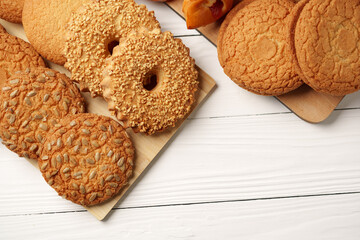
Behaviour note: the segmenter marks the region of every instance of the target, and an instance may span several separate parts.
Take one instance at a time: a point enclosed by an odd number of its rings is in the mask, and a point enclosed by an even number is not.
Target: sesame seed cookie
[[[71,16],[71,13],[78,9],[83,4],[87,2],[91,2],[91,0],[26,0],[23,13],[23,24],[27,37],[36,50],[44,57],[49,60],[63,66],[66,60],[63,52],[65,47],[66,35],[66,27]]]
[[[306,3],[298,17],[295,21],[294,45],[299,66],[304,82],[312,87],[316,91],[337,96],[342,96],[356,91],[360,89],[360,46],[358,43],[360,39],[360,0],[348,0],[344,1],[338,0],[311,0]]]
[[[156,29],[160,32],[160,26],[152,11],[148,11],[145,5],[139,5],[131,0],[124,0],[120,1],[114,0],[105,0],[101,1],[95,1],[85,5],[74,14],[69,24],[69,34],[66,42],[65,53],[67,60],[65,67],[69,69],[72,73],[72,79],[80,84],[81,91],[90,91],[92,96],[102,95],[102,90],[100,86],[101,81],[106,59],[111,56],[112,48],[132,31],[147,30],[151,30]]]
[[[180,39],[174,39],[172,34],[169,32],[159,34],[150,32],[134,34],[130,36],[114,49],[114,53],[107,63],[106,70],[104,73],[104,80],[101,84],[104,89],[103,96],[108,102],[109,110],[113,112],[119,120],[123,121],[125,127],[131,127],[136,132],[143,132],[150,134],[161,131],[175,124],[179,119],[183,119],[190,111],[191,107],[195,100],[195,94],[198,88],[198,73],[195,67],[194,60],[189,55],[189,49],[184,45]]]
[[[132,174],[133,170],[134,148],[128,135],[121,125],[109,117],[86,113],[68,117],[62,120],[51,135],[46,141],[38,163],[43,176],[47,183],[57,191],[59,195],[75,203],[87,206],[94,205],[103,202],[117,194],[127,183]]]
[[[10,77],[1,89],[0,102],[0,135],[5,146],[19,155],[33,159],[37,159],[50,127],[56,125],[60,119],[68,115],[84,112],[84,101],[78,89],[65,75],[50,69],[40,67],[36,68],[27,69],[23,72],[17,73]]]
[[[292,0],[255,0],[242,2],[232,10],[226,18],[220,29],[218,41],[218,53],[219,61],[225,72],[235,83],[251,92],[262,95],[270,95],[275,96],[287,93],[297,88],[303,84],[294,67],[295,61],[290,53],[290,48],[287,37],[288,29],[288,17],[295,4]]]
[[[18,71],[24,70],[28,68],[36,67],[40,66],[45,67],[45,63],[41,57],[30,44],[26,42],[21,39],[11,35],[7,33],[0,33],[0,88],[6,81],[11,75]]]
[[[25,0],[0,0],[0,18],[1,18],[7,21],[15,23],[21,23],[22,19],[22,12]]]

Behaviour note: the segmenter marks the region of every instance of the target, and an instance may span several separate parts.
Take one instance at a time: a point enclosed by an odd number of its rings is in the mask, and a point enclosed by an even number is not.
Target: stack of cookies
[[[194,61],[189,55],[189,49],[169,32],[162,33],[153,12],[148,11],[144,5],[139,5],[131,0],[71,0],[67,1],[55,0],[25,0],[20,18],[31,45],[6,33],[4,29],[0,28],[0,51],[5,58],[0,60],[0,80],[1,86],[0,105],[3,109],[0,115],[0,134],[4,144],[11,150],[22,156],[38,160],[39,166],[45,180],[62,196],[76,203],[89,206],[103,202],[117,194],[127,183],[133,172],[134,160],[134,147],[124,128],[131,128],[136,132],[154,134],[173,126],[190,112],[198,86],[197,76]],[[93,114],[85,113],[84,100],[80,91],[89,91],[93,97],[102,96],[108,101],[109,110],[122,122],[123,126],[110,118]],[[46,68],[44,62],[37,52],[47,59],[64,66],[71,71],[71,79],[53,70]],[[74,83],[78,83],[79,89]]]
[[[303,0],[296,4],[291,0],[244,0],[237,5],[228,15],[221,26],[218,39],[218,56],[225,73],[238,85],[254,93],[264,95],[281,95],[298,88],[303,82],[319,92],[336,96],[342,96],[360,90],[360,48],[358,44],[360,37],[360,0]]]

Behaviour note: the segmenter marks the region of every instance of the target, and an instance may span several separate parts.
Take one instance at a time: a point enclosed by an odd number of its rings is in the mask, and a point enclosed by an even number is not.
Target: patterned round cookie
[[[316,91],[338,96],[340,96],[354,92],[360,89],[360,46],[358,43],[360,40],[360,0],[312,0],[307,2],[298,17],[295,25],[294,44],[296,51],[297,60],[304,82],[311,86]]]
[[[37,160],[40,151],[46,139],[46,135],[50,128],[58,123],[59,120],[66,116],[84,112],[84,104],[82,96],[76,86],[64,75],[53,70],[40,67],[38,68],[26,69],[25,71],[14,74],[1,89],[0,106],[1,110],[0,115],[0,135],[5,145],[11,150],[22,156]]]
[[[0,18],[15,23],[21,23],[22,19],[22,12],[25,0],[0,0]]]
[[[71,13],[78,9],[83,3],[90,2],[92,1],[90,0],[26,0],[24,5],[23,18],[23,24],[27,37],[36,50],[45,58],[57,64],[64,65],[66,60],[63,52],[65,47],[66,35],[67,34],[66,27],[71,16]]]
[[[231,11],[225,21],[220,30],[218,50],[219,61],[225,72],[236,84],[254,93],[264,95],[280,95],[291,91],[302,85],[303,83],[297,74],[294,66],[295,60],[290,53],[290,48],[287,37],[288,31],[288,17],[295,4],[292,0],[256,0],[242,2]]]
[[[62,120],[51,135],[47,140],[38,163],[43,176],[47,183],[57,191],[59,195],[75,203],[87,206],[94,205],[103,202],[117,194],[127,183],[132,174],[133,170],[134,148],[128,135],[120,124],[108,117],[91,114],[79,114],[74,116],[68,117]]]
[[[30,44],[26,42],[21,39],[6,33],[0,33],[0,88],[11,75],[18,71],[24,70],[27,68],[37,67],[40,66],[45,67],[45,63],[41,57]]]
[[[113,47],[115,46],[132,31],[151,30],[157,29],[160,33],[160,26],[152,11],[148,11],[144,5],[139,5],[131,0],[125,0],[121,1],[113,0],[104,0],[102,1],[95,1],[89,4],[86,4],[73,15],[68,28],[69,32],[65,49],[65,54],[67,61],[65,65],[72,73],[72,80],[80,83],[80,89],[83,91],[90,91],[92,96],[102,95],[102,90],[100,86],[101,81],[106,59],[111,56]]]
[[[124,122],[124,126],[133,128],[135,132],[144,132],[148,134],[152,134],[156,132],[162,131],[168,127],[174,126],[177,121],[184,118],[190,111],[191,107],[195,100],[195,94],[198,88],[198,73],[195,67],[194,60],[189,55],[189,49],[184,45],[180,39],[174,39],[170,32],[166,32],[161,34],[151,33],[144,33],[134,34],[130,36],[117,47],[108,62],[104,74],[104,80],[101,84],[104,89],[103,96],[108,102],[109,109],[114,112],[117,118]]]

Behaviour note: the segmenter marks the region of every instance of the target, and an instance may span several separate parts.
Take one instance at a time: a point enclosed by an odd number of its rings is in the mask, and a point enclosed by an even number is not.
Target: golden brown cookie
[[[38,163],[43,176],[47,183],[57,191],[59,195],[75,203],[87,206],[94,205],[103,202],[117,194],[127,183],[132,174],[133,169],[134,149],[132,143],[127,134],[120,124],[108,117],[91,114],[79,114],[63,119],[50,135],[47,140]]]
[[[112,49],[123,38],[133,31],[158,29],[160,32],[160,26],[152,11],[148,11],[144,5],[138,5],[131,0],[125,0],[121,1],[113,0],[96,1],[85,5],[73,15],[69,25],[69,34],[66,42],[65,53],[67,60],[65,67],[69,69],[72,73],[72,80],[80,83],[80,89],[83,91],[90,91],[92,96],[102,95],[102,90],[100,86],[101,81],[106,59],[111,56]]]
[[[0,102],[1,111],[0,112],[0,135],[4,145],[21,156],[36,159],[46,139],[46,135],[50,128],[58,123],[59,120],[68,115],[84,112],[84,101],[78,89],[65,75],[50,69],[41,67],[28,69],[23,72],[15,73],[1,89]]]
[[[263,95],[280,95],[291,91],[302,85],[302,81],[295,72],[294,61],[291,54],[287,36],[288,32],[288,16],[295,3],[290,0],[256,0],[242,2],[232,10],[229,14],[220,30],[220,35],[218,41],[218,52],[220,64],[224,68],[224,72],[236,83],[240,86],[252,92]]]
[[[161,34],[151,33],[133,34],[123,41],[114,49],[114,53],[107,63],[104,80],[101,84],[104,89],[103,94],[104,98],[108,101],[108,107],[115,114],[118,119],[124,122],[124,126],[133,128],[135,132],[143,132],[150,134],[161,131],[169,127],[174,126],[177,121],[184,118],[190,111],[191,107],[195,100],[195,93],[198,87],[198,73],[195,67],[194,61],[189,55],[189,49],[184,45],[180,39],[174,39],[170,32],[166,32]]]
[[[0,33],[7,33],[6,29],[0,24]]]
[[[338,96],[340,96],[354,92],[360,89],[360,46],[358,43],[360,40],[360,0],[310,0],[303,8],[295,25],[294,44],[296,51],[297,61],[301,70],[301,74],[304,81],[316,91]]]
[[[0,0],[0,18],[1,18],[8,21],[16,23],[21,23],[22,19],[22,13],[24,2],[26,0]]]
[[[29,68],[41,66],[45,67],[45,64],[43,60],[40,56],[30,44],[26,42],[21,39],[6,33],[0,33],[0,88],[11,75],[17,71],[26,70],[24,69]]]
[[[27,37],[36,50],[44,57],[53,62],[63,66],[66,60],[63,52],[65,47],[66,35],[66,27],[71,16],[71,13],[78,9],[83,3],[90,2],[92,1],[90,0],[27,0],[25,1],[23,15],[23,24]]]

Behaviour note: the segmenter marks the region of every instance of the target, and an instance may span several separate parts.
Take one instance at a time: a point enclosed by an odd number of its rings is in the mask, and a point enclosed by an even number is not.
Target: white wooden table
[[[184,20],[163,3],[156,3],[143,0],[150,10],[154,10],[163,30],[170,30],[188,46],[197,64],[216,80],[217,88],[200,109],[192,114],[167,148],[163,151],[130,192],[105,221],[100,222],[82,208],[57,196],[41,177],[39,171],[28,162],[0,145],[0,239],[142,239],[277,239],[292,240],[325,239],[356,240],[360,238],[360,92],[347,96],[327,121],[314,125],[302,121],[274,98],[254,95],[236,86],[223,72],[218,62],[216,48],[195,30],[187,30]]]

